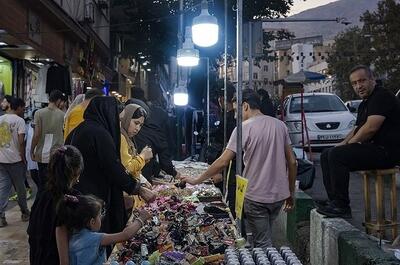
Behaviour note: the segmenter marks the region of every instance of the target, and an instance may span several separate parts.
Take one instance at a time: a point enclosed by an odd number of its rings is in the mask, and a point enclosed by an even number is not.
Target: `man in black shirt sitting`
[[[393,93],[377,85],[372,72],[367,66],[360,65],[353,68],[350,72],[350,82],[355,92],[363,100],[359,107],[356,124],[354,128],[342,142],[335,147],[324,151],[321,156],[321,164],[324,184],[329,200],[324,202],[317,202],[317,211],[329,217],[336,217],[351,218],[351,212],[349,196],[349,172],[353,171],[392,168],[400,161],[400,104]]]

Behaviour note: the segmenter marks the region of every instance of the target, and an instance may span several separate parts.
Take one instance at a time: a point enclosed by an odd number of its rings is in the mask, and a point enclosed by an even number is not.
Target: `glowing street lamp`
[[[203,0],[201,4],[201,14],[193,19],[192,27],[193,41],[196,45],[203,47],[209,47],[217,43],[218,39],[218,34],[219,28],[216,17],[210,15],[208,11],[208,5],[207,0]]]
[[[188,67],[197,66],[199,63],[199,51],[196,49],[194,49],[194,45],[191,38],[191,29],[190,27],[186,27],[185,34],[185,40],[183,44],[183,47],[177,51],[177,62],[179,66]]]
[[[188,103],[188,95],[186,87],[184,83],[185,82],[180,82],[180,84],[175,88],[173,97],[174,99],[174,104],[178,106],[186,106]]]

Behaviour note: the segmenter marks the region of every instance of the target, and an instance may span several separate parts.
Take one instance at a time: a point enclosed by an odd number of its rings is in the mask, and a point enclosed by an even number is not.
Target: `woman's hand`
[[[152,191],[149,189],[145,187],[140,187],[139,192],[139,196],[144,199],[147,203],[152,202],[156,199],[156,194]]]
[[[153,155],[152,148],[151,148],[147,146],[145,146],[142,150],[140,154],[144,159],[146,161],[148,161],[153,158]]]

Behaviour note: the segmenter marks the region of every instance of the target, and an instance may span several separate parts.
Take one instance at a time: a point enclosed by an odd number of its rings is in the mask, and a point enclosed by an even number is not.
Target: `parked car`
[[[355,124],[355,118],[348,109],[340,98],[334,94],[326,93],[303,93],[303,107],[305,115],[306,125],[304,127],[304,146],[306,146],[307,140],[305,129],[307,127],[310,144],[313,147],[326,147],[333,146],[342,141],[353,128]],[[283,112],[284,121],[288,128],[292,144],[297,147],[303,146],[302,141],[302,128],[303,124],[301,120],[301,94],[292,94],[285,98],[283,105],[284,114]]]
[[[347,101],[345,104],[347,108],[348,108],[351,113],[353,113],[354,116],[357,116],[358,110],[358,108],[360,104],[363,101],[361,100],[350,100],[352,101]]]

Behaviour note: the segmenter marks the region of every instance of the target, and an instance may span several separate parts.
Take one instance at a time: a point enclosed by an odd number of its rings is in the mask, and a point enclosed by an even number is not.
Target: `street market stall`
[[[169,183],[154,186],[153,190],[159,194],[154,202],[143,207],[154,215],[152,220],[148,221],[138,234],[125,243],[116,246],[109,260],[112,264],[193,264],[197,265],[206,264],[224,264],[224,253],[227,248],[235,246],[235,241],[239,236],[232,217],[227,206],[222,200],[222,194],[211,182],[195,186],[179,187],[174,179]],[[186,176],[196,176],[207,170],[207,164],[196,162],[185,161],[174,163],[177,171]],[[129,220],[132,221],[135,217],[135,211]]]

